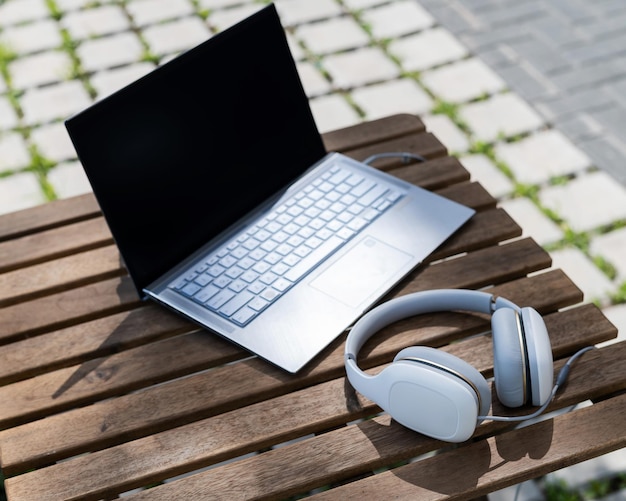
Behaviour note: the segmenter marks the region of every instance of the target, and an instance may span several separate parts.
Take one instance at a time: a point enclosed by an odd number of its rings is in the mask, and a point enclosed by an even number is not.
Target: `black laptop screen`
[[[268,198],[282,189],[324,155],[325,151],[314,121],[274,6],[270,5],[247,19],[164,65],[141,79],[68,120],[66,126],[130,274],[139,291]]]

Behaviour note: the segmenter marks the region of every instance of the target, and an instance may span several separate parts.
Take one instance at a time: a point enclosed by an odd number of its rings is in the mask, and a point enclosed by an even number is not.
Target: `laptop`
[[[338,153],[326,151],[309,106],[276,9],[272,3],[64,122],[134,285],[142,298],[156,301],[289,372],[297,372],[473,215],[473,210],[402,181]]]

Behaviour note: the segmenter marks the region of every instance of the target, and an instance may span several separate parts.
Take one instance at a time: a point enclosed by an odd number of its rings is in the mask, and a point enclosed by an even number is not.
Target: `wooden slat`
[[[114,353],[178,334],[197,330],[197,326],[164,308],[156,305],[149,305],[143,307],[87,322],[39,336],[12,343],[2,347],[3,362],[0,366],[0,386],[17,381]]]
[[[304,434],[309,430],[302,424],[306,421],[333,426],[332,412],[339,412],[345,420],[355,417],[347,405],[343,380],[337,380],[299,394],[290,394],[272,406],[260,405],[208,420],[76,460],[24,475],[14,480],[28,499],[54,499],[66,496],[93,499],[143,485],[210,464],[245,451],[249,452],[275,442],[270,436],[287,437],[297,428]],[[196,475],[146,492],[150,499],[183,499],[198,493],[210,493],[213,499],[231,498],[246,499],[261,497],[283,498],[334,482],[438,448],[440,443],[394,424],[390,426],[388,415],[370,421],[333,431],[317,437]],[[619,371],[620,361],[626,354],[626,346],[621,346],[619,352],[606,348],[580,361],[572,372],[572,381],[551,406],[552,410],[575,404],[590,394],[601,394],[626,385]],[[604,444],[596,450],[605,452],[626,442],[626,437],[603,430],[596,438]],[[523,440],[507,441],[509,455],[518,459],[524,456],[519,450],[528,450],[529,445],[538,444],[536,436],[530,443]],[[118,458],[136,454],[141,450],[146,460],[140,464],[121,466]],[[388,499],[389,490],[379,491],[369,483],[366,491],[358,491],[369,500],[370,492],[379,493],[379,499]],[[501,423],[482,424],[477,433],[484,434],[508,426]],[[551,438],[541,434],[542,450],[549,448]],[[344,499],[343,490],[352,491],[354,487],[347,487],[335,493],[334,499]],[[607,374],[599,374],[593,367],[600,362],[607,370]],[[451,474],[444,486],[455,482],[456,476]],[[457,463],[474,464],[466,456]],[[410,467],[420,470],[420,463]],[[581,414],[579,421],[588,421]],[[62,482],[71,477],[73,482]],[[623,422],[619,427],[623,434]]]
[[[234,409],[243,402],[253,403],[343,375],[343,339],[340,338],[303,373],[296,376],[287,375],[258,360],[247,361],[230,368],[221,368],[180,381],[149,389],[144,392],[107,401],[0,432],[0,441],[3,445],[3,467],[12,473],[21,466],[25,468],[114,444],[130,436],[138,437],[157,429],[164,429],[173,421],[178,425],[206,416]],[[437,347],[488,330],[488,320],[481,316],[460,314],[446,317],[445,323],[440,323],[441,315],[426,315],[400,322],[380,332],[373,341],[364,346],[360,363],[363,368],[388,363],[401,348],[418,343]],[[561,356],[592,342],[606,341],[616,335],[616,331],[595,306],[590,305],[545,317],[552,338],[555,355]],[[550,311],[567,300],[568,293],[566,285],[572,283],[560,272],[556,271],[519,281],[518,304],[531,304],[542,311]],[[490,341],[483,336],[450,345],[451,352],[466,359],[488,375],[492,369]],[[105,373],[112,373],[111,367],[119,367],[123,361],[119,359],[106,361],[99,369]],[[187,395],[205,395],[211,398],[189,399]],[[147,353],[147,357],[153,360],[160,355]],[[56,388],[42,382],[41,386]],[[537,291],[552,291],[548,295]],[[498,294],[500,289],[496,287],[493,292]]]
[[[477,213],[456,233],[451,237],[441,246],[426,258],[425,262],[430,262],[464,252],[475,250],[507,240],[521,235],[521,229],[513,219],[502,209],[489,209]]]
[[[103,217],[97,217],[88,220],[66,225],[45,231],[41,231],[25,236],[0,243],[0,273],[34,264],[113,243],[113,239]]]
[[[407,114],[400,114],[367,122],[334,131],[326,132],[322,137],[327,151],[337,151],[344,152],[367,145],[380,142],[398,137],[420,133],[425,131],[425,127],[422,121],[416,116]]]
[[[395,469],[318,495],[311,498],[315,500],[332,499],[352,500],[373,499],[388,499],[389,492],[393,492],[394,499],[421,500],[455,500],[484,495],[531,478],[540,477],[553,471],[626,447],[626,394],[584,409],[577,410],[537,424],[464,447],[457,450]],[[161,495],[173,494],[174,489],[163,489],[163,493],[145,492],[131,499],[164,499]],[[215,492],[214,484],[211,489],[212,496]]]
[[[427,159],[433,159],[447,155],[447,149],[434,135],[428,132],[395,138],[384,142],[373,144],[350,150],[346,154],[360,161],[364,161],[371,155],[383,152],[403,152],[416,153]],[[397,164],[387,161],[379,160],[372,165],[382,170],[386,170]]]
[[[87,361],[77,366],[68,367],[6,386],[0,387],[0,394],[11,401],[0,412],[0,422],[14,423],[14,416],[29,420],[39,418],[49,414],[115,395],[124,394],[139,388],[228,363],[242,356],[242,351],[231,343],[222,340],[204,331],[199,331],[167,339],[112,355]]]
[[[125,277],[111,279],[44,297],[5,307],[0,309],[0,325],[4,326],[0,334],[0,343],[55,330],[77,323],[90,320],[133,308],[142,304],[129,277]]]
[[[431,288],[445,288],[449,286],[453,288],[481,288],[515,279],[550,266],[551,262],[550,256],[531,239],[521,239],[495,247],[490,247],[471,252],[464,256],[425,267],[419,267],[412,272],[391,291],[387,298]]]
[[[0,216],[0,242],[12,238],[17,238],[37,231],[41,231],[95,217],[100,215],[100,209],[93,195],[89,193],[84,195],[56,201],[24,210],[11,213]]]
[[[101,248],[90,250],[73,255],[62,257],[53,261],[34,265],[0,274],[0,308],[34,298],[52,294],[86,284],[126,274],[118,249],[114,244]]]
[[[483,210],[495,207],[497,202],[479,183],[471,182],[473,183],[463,183],[457,184],[436,190],[436,193],[447,198],[477,210]]]
[[[448,186],[452,184],[469,181],[470,177],[469,173],[462,165],[457,158],[449,156],[445,156],[432,159],[423,163],[417,163],[413,162],[407,166],[396,160],[387,160],[386,165],[389,173],[411,183],[430,190],[434,190]]]

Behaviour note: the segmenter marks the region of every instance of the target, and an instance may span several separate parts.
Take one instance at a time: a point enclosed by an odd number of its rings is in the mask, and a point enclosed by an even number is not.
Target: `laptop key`
[[[254,295],[247,291],[243,291],[227,302],[219,309],[219,313],[229,317],[231,316],[252,299]]]
[[[194,299],[200,303],[204,303],[219,292],[221,289],[213,285],[208,285],[202,289],[202,290],[195,294]]]
[[[211,308],[217,310],[224,305],[224,304],[235,296],[235,293],[231,291],[226,289],[221,291],[206,303],[205,304]]]
[[[316,264],[320,262],[337,248],[344,242],[340,237],[332,236],[322,244],[302,259],[284,275],[287,280],[294,282],[305,274]]]
[[[230,319],[243,326],[254,317],[258,313],[246,306],[235,313]]]

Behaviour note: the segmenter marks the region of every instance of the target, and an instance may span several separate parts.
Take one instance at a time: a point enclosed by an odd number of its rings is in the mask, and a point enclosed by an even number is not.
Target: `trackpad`
[[[361,241],[310,283],[312,286],[351,307],[356,307],[367,299],[383,285],[390,286],[388,282],[412,259],[411,255],[368,236]]]

